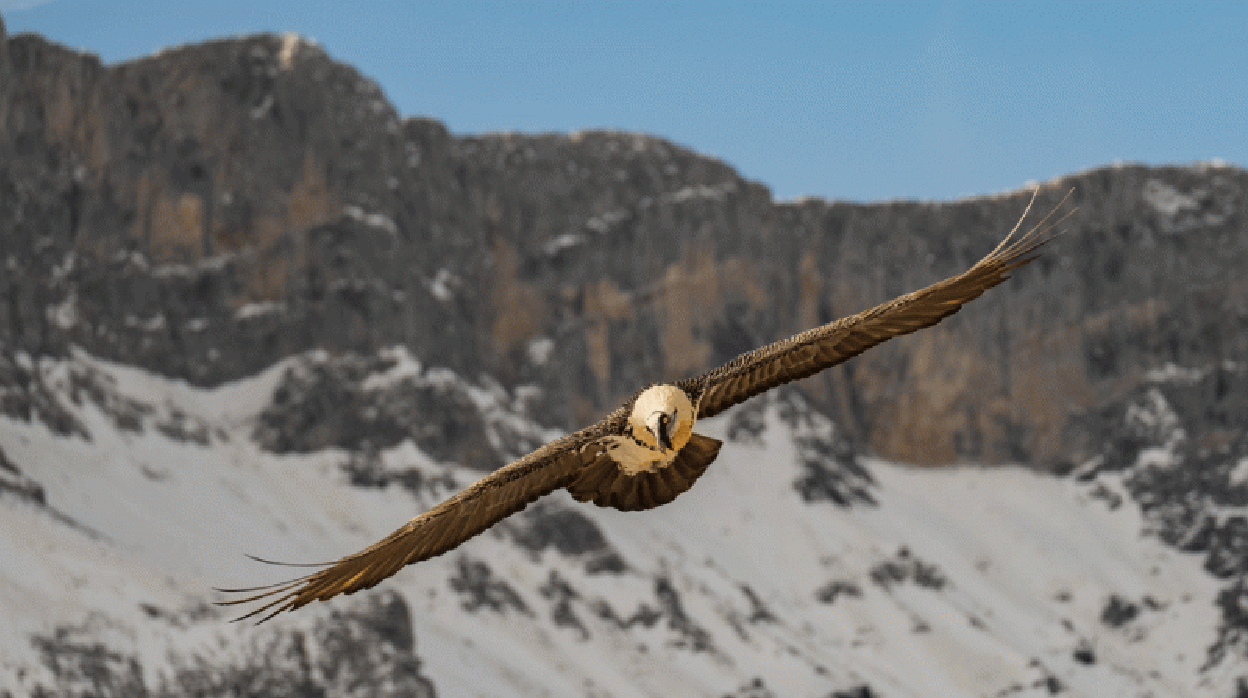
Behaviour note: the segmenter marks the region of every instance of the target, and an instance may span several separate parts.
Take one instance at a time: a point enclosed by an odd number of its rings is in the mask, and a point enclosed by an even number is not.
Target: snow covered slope
[[[0,676],[0,696],[52,695],[807,696],[822,698],[1005,696],[1248,696],[1248,669],[1228,632],[1228,590],[1242,583],[1208,570],[1208,546],[1185,553],[1159,535],[1131,472],[1094,463],[1063,479],[1012,467],[923,470],[863,458],[792,390],[777,390],[698,427],[727,442],[719,459],[691,491],[653,512],[627,513],[576,504],[565,493],[554,494],[449,554],[406,569],[372,591],[312,606],[259,626],[226,622],[238,612],[214,607],[214,586],[247,586],[281,580],[292,571],[251,562],[243,553],[291,561],[319,561],[356,551],[479,476],[482,471],[445,460],[459,447],[430,434],[382,429],[389,416],[448,403],[474,415],[468,430],[502,460],[553,434],[525,417],[525,397],[426,367],[400,349],[344,373],[352,383],[327,402],[315,391],[292,395],[300,377],[329,375],[337,359],[314,353],[285,360],[259,376],[215,390],[202,390],[78,353],[70,360],[0,359]],[[1164,443],[1126,465],[1136,469],[1165,462]],[[354,427],[331,419],[337,407],[361,412]],[[367,444],[348,436],[363,427],[388,436]],[[289,429],[321,435],[315,444],[281,437]]]

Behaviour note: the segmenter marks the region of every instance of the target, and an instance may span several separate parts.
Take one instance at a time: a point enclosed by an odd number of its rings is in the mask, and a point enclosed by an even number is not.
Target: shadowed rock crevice
[[[869,576],[872,582],[886,591],[900,584],[911,583],[928,590],[938,591],[944,588],[949,581],[940,568],[917,557],[907,547],[903,547],[891,558],[883,561],[872,567]]]
[[[555,626],[571,628],[578,631],[582,640],[590,639],[590,632],[576,612],[574,605],[580,598],[580,594],[564,579],[555,570],[551,570],[550,574],[546,583],[539,587],[539,593],[551,603],[550,617]]]
[[[717,652],[712,635],[686,613],[679,593],[669,578],[661,576],[655,579],[654,593],[659,606],[667,620],[668,627],[679,636],[674,642],[675,646],[689,649],[693,652]]]
[[[494,575],[492,568],[485,561],[462,556],[456,562],[456,574],[448,580],[450,587],[461,596],[461,607],[468,612],[477,612],[483,608],[497,613],[516,612],[526,616],[534,616],[533,612],[520,594],[503,578]]]
[[[629,568],[620,554],[609,542],[598,525],[588,516],[574,508],[566,508],[547,501],[539,501],[530,506],[521,514],[510,519],[504,524],[511,532],[516,543],[528,550],[536,557],[544,550],[551,549],[564,556],[582,558],[587,572],[621,574]]]
[[[0,415],[27,423],[36,422],[41,423],[54,433],[61,436],[73,436],[90,442],[91,436],[86,427],[60,400],[55,389],[47,383],[33,360],[24,352],[10,352],[0,345]]]

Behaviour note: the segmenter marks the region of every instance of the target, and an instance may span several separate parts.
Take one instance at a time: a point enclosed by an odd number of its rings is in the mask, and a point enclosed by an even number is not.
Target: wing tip
[[[325,567],[333,564],[338,561],[317,562],[311,563],[295,563],[276,561],[263,558],[244,552],[244,556],[254,561],[260,562],[269,565],[291,567]]]
[[[214,606],[229,607],[256,602],[262,602],[259,607],[229,621],[233,623],[253,618],[257,615],[278,606],[273,612],[255,622],[257,626],[281,612],[304,605],[307,601],[300,602],[300,598],[305,594],[316,573],[271,584],[248,587],[211,587],[213,591],[222,594],[243,594],[242,598],[229,598],[212,602]],[[271,561],[251,554],[244,554],[247,558],[261,563],[293,567],[323,567],[332,563],[287,563]]]
[[[1067,190],[1058,203],[1035,224],[1019,234],[1035,202],[1042,187],[1038,185],[1032,192],[1030,200],[1015,225],[996,247],[976,265],[999,265],[1002,272],[1021,266],[1035,259],[1035,256],[1028,257],[1028,255],[1066,232],[1057,228],[1079,210],[1076,205],[1059,218],[1052,220],[1054,215],[1059,211],[1076,190],[1074,186]]]
[[[225,607],[261,601],[261,605],[236,618],[232,618],[229,622],[234,623],[250,619],[269,610],[275,609],[256,622],[257,626],[284,611],[294,609],[306,604],[308,600],[300,600],[308,588],[296,588],[307,584],[307,578],[302,578],[280,585],[270,585],[277,587],[265,592],[237,599],[230,599],[212,602],[216,606]],[[245,592],[250,590],[214,589],[223,593],[232,593]],[[265,589],[271,587],[259,587],[256,589]]]

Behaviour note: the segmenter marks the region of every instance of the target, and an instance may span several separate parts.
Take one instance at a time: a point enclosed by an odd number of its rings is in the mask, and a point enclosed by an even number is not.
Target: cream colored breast
[[[678,452],[672,451],[665,456],[658,451],[647,447],[626,436],[610,436],[603,439],[606,445],[607,455],[619,466],[621,470],[629,474],[636,474],[644,472],[654,472],[670,464]]]

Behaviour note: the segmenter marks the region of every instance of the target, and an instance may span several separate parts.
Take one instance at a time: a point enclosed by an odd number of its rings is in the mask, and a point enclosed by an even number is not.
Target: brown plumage
[[[320,570],[289,582],[263,587],[220,590],[248,595],[221,604],[263,602],[242,619],[267,612],[261,622],[283,611],[374,586],[407,565],[447,552],[546,494],[564,487],[578,500],[628,511],[647,509],[666,504],[691,487],[718,454],[722,442],[690,432],[696,419],[713,416],[773,387],[816,374],[893,337],[936,324],[1005,279],[1008,272],[1033,260],[1032,252],[1052,238],[1053,227],[1062,221],[1048,222],[1058,207],[1027,232],[1016,236],[1034,201],[1035,194],[1017,225],[994,250],[967,271],[858,314],[835,321],[747,353],[703,375],[668,386],[656,385],[639,392],[598,423],[552,442],[485,477],[364,550],[322,565]]]

